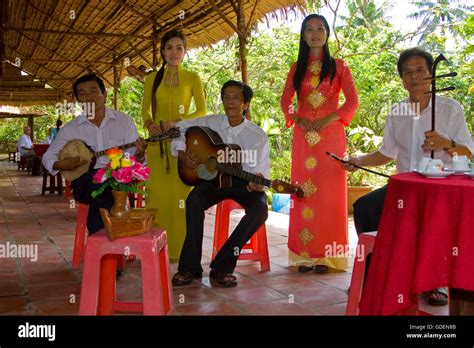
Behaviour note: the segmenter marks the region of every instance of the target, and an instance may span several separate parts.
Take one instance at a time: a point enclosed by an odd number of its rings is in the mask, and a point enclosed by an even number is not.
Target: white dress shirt
[[[58,159],[59,153],[68,142],[76,139],[84,142],[95,152],[104,150],[136,141],[139,136],[135,125],[132,119],[125,114],[112,109],[105,108],[105,116],[99,128],[83,115],[77,117],[62,128],[44,155],[42,161],[44,166],[53,176],[59,171],[53,170],[53,165]],[[103,167],[109,162],[107,156],[98,157],[94,168],[99,168]],[[131,155],[135,154],[136,148],[123,150]]]
[[[27,134],[22,134],[19,139],[18,143],[17,144],[18,150],[20,154],[20,157],[28,154],[32,153],[32,150],[27,150],[21,148],[24,147],[30,149],[33,147],[33,144],[31,140],[30,136],[26,135]]]
[[[233,127],[229,124],[228,119],[226,115],[219,114],[217,115],[211,115],[199,118],[179,122],[175,125],[181,129],[181,137],[175,139],[171,142],[170,149],[173,156],[177,157],[180,150],[186,151],[185,134],[186,129],[193,126],[197,126],[208,127],[217,132],[225,143],[230,144],[236,144],[240,146],[242,150],[247,150],[247,154],[253,154],[249,156],[242,162],[242,169],[251,173],[256,174],[261,173],[265,178],[269,179],[270,170],[269,147],[268,138],[265,132],[259,127],[245,118],[243,122],[237,126]]]
[[[396,166],[399,173],[412,171],[416,169],[422,157],[430,157],[430,152],[423,152],[421,147],[425,139],[425,132],[432,130],[431,119],[431,101],[426,109],[421,112],[419,116],[412,110],[410,101],[407,99],[392,107],[385,126],[383,141],[379,152],[383,155],[397,160]],[[458,144],[466,146],[474,155],[474,144],[471,136],[467,128],[463,107],[457,101],[441,96],[436,96],[436,120],[435,131],[447,138],[453,140]],[[446,151],[442,150],[434,153],[434,158],[443,160],[443,163],[449,167],[452,163],[452,156]]]

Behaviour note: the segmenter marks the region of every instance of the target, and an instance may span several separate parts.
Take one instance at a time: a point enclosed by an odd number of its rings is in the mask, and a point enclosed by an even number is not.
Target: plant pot
[[[360,186],[356,187],[352,186],[348,186],[348,196],[347,194],[348,200],[347,198],[348,206],[348,213],[351,214],[353,213],[353,205],[356,200],[373,190],[373,187],[369,186]]]
[[[111,210],[110,211],[110,216],[114,218],[122,218],[124,219],[129,217],[130,215],[130,211],[128,201],[128,192],[124,191],[114,191],[113,189],[112,193],[114,198],[114,204]]]

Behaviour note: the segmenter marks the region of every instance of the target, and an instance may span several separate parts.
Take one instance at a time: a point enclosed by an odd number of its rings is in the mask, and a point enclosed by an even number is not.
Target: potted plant
[[[99,169],[93,177],[93,182],[103,184],[100,188],[92,192],[92,197],[95,198],[104,192],[107,187],[111,187],[114,198],[114,205],[110,212],[112,218],[125,218],[129,216],[129,211],[127,202],[128,192],[141,193],[144,182],[148,179],[150,171],[148,167],[138,162],[134,156],[130,156],[117,148],[113,148],[105,152],[110,162],[104,167]]]

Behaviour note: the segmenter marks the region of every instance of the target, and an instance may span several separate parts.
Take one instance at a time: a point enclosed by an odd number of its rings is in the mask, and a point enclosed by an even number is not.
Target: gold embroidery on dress
[[[307,100],[309,104],[310,104],[313,109],[316,109],[323,105],[325,103],[326,99],[319,91],[314,90],[308,95]]]
[[[313,217],[313,210],[307,207],[305,207],[302,211],[302,215],[305,220],[311,220]]]
[[[306,142],[312,147],[316,145],[321,139],[321,137],[317,131],[308,131],[307,133],[306,131],[305,138]]]
[[[310,259],[310,255],[306,252],[304,251],[300,253],[300,257],[307,258],[305,259]]]
[[[304,193],[304,197],[307,198],[311,197],[317,190],[316,186],[315,186],[311,180],[312,179],[309,179],[301,185],[301,189],[302,189]]]
[[[319,86],[320,80],[319,75],[313,75],[311,79],[311,83],[310,81],[312,87],[316,87],[315,88]]]
[[[319,76],[319,75],[321,71],[322,66],[322,62],[317,60],[315,60],[310,64],[309,69],[312,73]]]
[[[305,164],[306,168],[311,170],[315,168],[317,164],[317,160],[313,157],[309,157],[306,161]]]
[[[298,235],[298,236],[300,240],[305,246],[309,244],[314,237],[310,230],[309,229],[305,227],[303,230],[302,229]]]

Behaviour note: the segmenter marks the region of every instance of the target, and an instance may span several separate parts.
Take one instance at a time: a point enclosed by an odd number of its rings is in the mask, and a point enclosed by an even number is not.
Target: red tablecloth
[[[47,150],[48,149],[50,145],[48,144],[34,144],[34,151],[36,155],[41,157]]]
[[[402,173],[390,178],[381,221],[359,308],[361,315],[390,315],[416,304],[418,293],[446,286],[465,290],[474,291],[474,180],[464,176],[455,175],[442,179],[427,178],[415,173]]]

